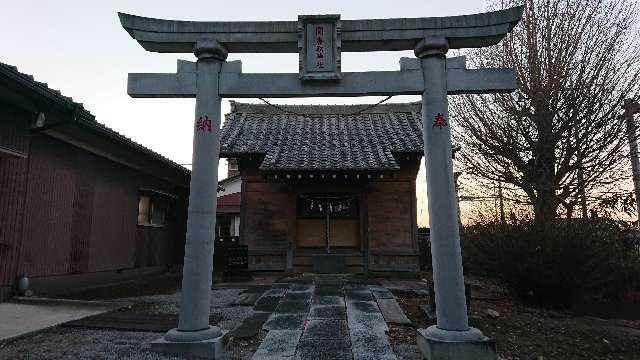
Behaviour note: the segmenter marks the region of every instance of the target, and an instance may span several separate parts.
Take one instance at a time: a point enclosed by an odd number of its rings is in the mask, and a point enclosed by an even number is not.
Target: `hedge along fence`
[[[633,291],[640,290],[640,256],[638,252],[638,236],[637,232],[619,223],[603,219],[588,220],[558,221],[543,234],[530,223],[506,225],[492,223],[465,227],[461,233],[465,271],[471,273],[496,279],[516,296],[526,302],[551,307],[569,307],[577,301],[586,298],[598,300],[618,299]]]

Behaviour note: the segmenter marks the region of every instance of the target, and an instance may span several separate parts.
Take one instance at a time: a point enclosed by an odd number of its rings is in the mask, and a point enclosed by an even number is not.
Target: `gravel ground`
[[[145,332],[136,332],[114,331],[62,328],[57,327],[47,330],[7,343],[0,343],[0,359],[32,360],[57,359],[69,360],[84,359],[161,360],[177,360],[182,358],[158,354],[151,351],[149,343],[158,338],[161,334]],[[250,360],[254,352],[228,346],[225,352],[225,359],[232,360]]]
[[[244,289],[217,289],[211,291],[211,296],[210,307],[212,315],[219,314],[222,320],[218,325],[223,329],[230,330],[239,325],[243,319],[251,315],[253,311],[251,306],[234,306],[233,303]],[[156,314],[178,314],[180,307],[179,305],[181,293],[179,292],[169,295],[161,295],[121,298],[116,300],[131,302],[137,304],[138,308],[142,307],[145,312]]]
[[[417,345],[400,344],[393,346],[394,351],[396,354],[399,360],[422,360],[422,355]]]
[[[181,292],[177,292],[169,295],[161,295],[145,296],[121,298],[114,300],[132,302],[138,304],[143,304],[147,305],[146,308],[150,313],[159,313],[178,314],[180,308],[179,304],[181,295]],[[216,289],[211,291],[211,298],[210,303],[212,311],[219,308],[231,307],[237,296],[245,289]]]
[[[175,357],[164,356],[151,352],[149,343],[162,335],[158,333],[100,330],[80,329],[55,327],[0,344],[0,359],[146,359],[180,359]],[[234,301],[243,289],[220,289],[212,290],[211,305],[211,314],[220,314],[222,319],[218,325],[223,329],[231,330],[241,323],[244,318],[249,316],[253,313],[252,306],[232,306]],[[142,311],[154,314],[178,314],[179,308],[180,292],[169,295],[162,295],[133,297],[118,299],[136,303],[136,311]],[[250,359],[253,353],[241,348],[236,349],[232,346],[227,348],[226,359]]]
[[[0,344],[0,359],[140,359],[144,360],[163,359],[178,359],[178,358],[162,356],[150,351],[150,342],[158,338],[159,334],[144,332],[129,332],[96,330],[63,328],[57,327],[30,335],[5,344]]]

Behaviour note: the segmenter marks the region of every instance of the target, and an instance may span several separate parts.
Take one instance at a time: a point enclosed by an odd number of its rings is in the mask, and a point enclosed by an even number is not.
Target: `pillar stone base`
[[[471,328],[467,331],[448,331],[440,329],[434,326],[424,329],[419,329],[417,333],[417,342],[423,357],[428,360],[498,360],[495,343],[491,340],[483,335],[478,329]]]
[[[151,350],[158,353],[180,356],[181,357],[199,359],[222,359],[224,348],[224,336],[228,331],[216,329],[219,333],[218,337],[211,338],[207,338],[200,340],[187,340],[187,338],[202,338],[203,334],[197,334],[200,333],[212,334],[212,330],[207,330],[195,332],[180,332],[175,329],[170,330],[167,334],[151,343]],[[174,338],[176,333],[180,334],[185,333],[184,341],[177,341],[167,340]]]

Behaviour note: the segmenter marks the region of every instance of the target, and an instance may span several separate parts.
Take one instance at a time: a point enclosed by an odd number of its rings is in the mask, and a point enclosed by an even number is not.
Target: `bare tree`
[[[455,140],[462,145],[460,157],[464,171],[486,181],[498,181],[514,185],[526,201],[531,204],[536,222],[542,225],[551,223],[555,218],[559,207],[563,206],[570,215],[574,206],[580,204],[580,194],[596,194],[599,189],[613,186],[629,174],[624,168],[626,152],[625,124],[618,119],[624,99],[637,93],[639,55],[635,30],[636,2],[617,0],[527,0],[523,20],[506,40],[496,47],[471,53],[475,65],[486,67],[510,67],[516,70],[521,89],[512,94],[458,96],[454,98],[451,106]],[[518,4],[518,0],[508,0],[501,3],[504,8]]]

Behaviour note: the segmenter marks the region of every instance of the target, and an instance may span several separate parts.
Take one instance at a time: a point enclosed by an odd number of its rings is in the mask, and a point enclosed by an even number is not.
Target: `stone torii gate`
[[[170,74],[128,74],[128,94],[133,97],[196,97],[192,167],[179,325],[153,344],[156,350],[217,358],[221,355],[223,333],[218,327],[209,325],[209,314],[219,154],[220,106],[221,98],[283,97],[320,97],[422,94],[422,118],[426,165],[435,293],[437,308],[437,325],[418,330],[418,344],[427,359],[495,359],[495,354],[486,343],[487,339],[479,330],[469,327],[465,299],[453,174],[447,94],[511,92],[517,88],[514,71],[510,69],[466,69],[464,57],[445,58],[449,49],[486,47],[497,44],[521,19],[523,7],[482,14],[435,18],[340,20],[339,15],[299,16],[298,21],[256,22],[200,22],[154,19],[119,13],[122,26],[147,51],[166,53],[194,53],[198,62],[178,61],[178,72]],[[399,71],[386,71],[341,73],[341,51],[352,52],[406,50],[413,49],[418,59],[401,58]],[[242,73],[240,61],[225,62],[229,52],[244,53],[300,53],[299,73],[281,74],[262,74]]]

